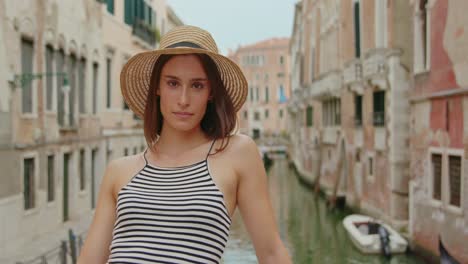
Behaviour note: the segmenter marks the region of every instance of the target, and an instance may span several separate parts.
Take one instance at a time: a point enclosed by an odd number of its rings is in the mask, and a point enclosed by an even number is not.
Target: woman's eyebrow
[[[194,78],[192,79],[190,80],[192,81],[209,81],[205,78]]]
[[[175,76],[169,75],[165,75],[162,77],[166,78],[179,80],[181,79]]]
[[[171,75],[165,75],[162,77],[166,78],[171,79],[182,80],[179,77]],[[201,77],[199,78],[193,78],[189,80],[192,81],[205,81],[205,82],[209,80],[206,78]]]

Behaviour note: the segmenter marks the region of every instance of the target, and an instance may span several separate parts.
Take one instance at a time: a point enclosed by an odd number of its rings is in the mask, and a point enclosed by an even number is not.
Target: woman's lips
[[[181,118],[188,118],[192,116],[193,114],[194,113],[184,112],[173,112],[175,115]]]

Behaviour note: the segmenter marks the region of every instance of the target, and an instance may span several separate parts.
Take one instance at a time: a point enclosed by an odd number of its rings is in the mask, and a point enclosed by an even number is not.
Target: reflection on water
[[[331,211],[327,209],[323,199],[315,196],[308,188],[300,184],[293,170],[289,168],[286,159],[277,159],[268,174],[271,199],[276,212],[280,235],[290,252],[294,263],[321,263],[340,264],[345,263],[354,264],[369,263],[376,264],[425,263],[414,255],[406,254],[394,256],[390,259],[386,259],[382,256],[362,255],[354,247],[342,225],[342,219],[351,212],[343,210]],[[257,263],[254,249],[242,222],[240,215],[237,211],[234,217],[229,241],[224,256],[224,263],[228,264],[239,263]]]

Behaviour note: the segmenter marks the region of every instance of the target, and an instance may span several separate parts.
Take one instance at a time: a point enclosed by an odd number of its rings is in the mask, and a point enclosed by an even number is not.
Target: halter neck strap
[[[213,141],[214,142],[212,142],[208,152],[205,159],[206,160],[209,156],[213,147],[216,140],[215,138]]]
[[[148,146],[143,153],[143,157],[145,161],[145,166],[148,165],[148,161],[146,157],[146,154],[148,150]]]

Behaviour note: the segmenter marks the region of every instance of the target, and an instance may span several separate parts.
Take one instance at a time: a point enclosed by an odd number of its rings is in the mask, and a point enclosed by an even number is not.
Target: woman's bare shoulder
[[[141,167],[145,165],[145,161],[143,156],[143,152],[138,154],[132,155],[121,157],[120,157],[109,162],[108,167],[107,165],[107,170],[119,173],[119,174],[123,172],[131,171],[137,168],[141,169]]]
[[[118,190],[120,185],[128,181],[128,179],[134,175],[144,167],[146,163],[142,153],[139,154],[121,157],[113,160],[108,163],[105,174],[105,178],[107,176],[112,183],[112,186]]]
[[[233,151],[239,151],[243,152],[246,151],[258,150],[258,148],[255,142],[252,138],[247,135],[243,134],[236,134],[230,137],[230,144]]]
[[[255,142],[252,138],[247,135],[241,134],[236,134],[230,137],[228,148],[227,146],[226,150],[226,156],[229,156],[230,161],[238,161],[238,163],[243,164],[246,159],[255,158],[259,155],[259,151],[257,146]]]

